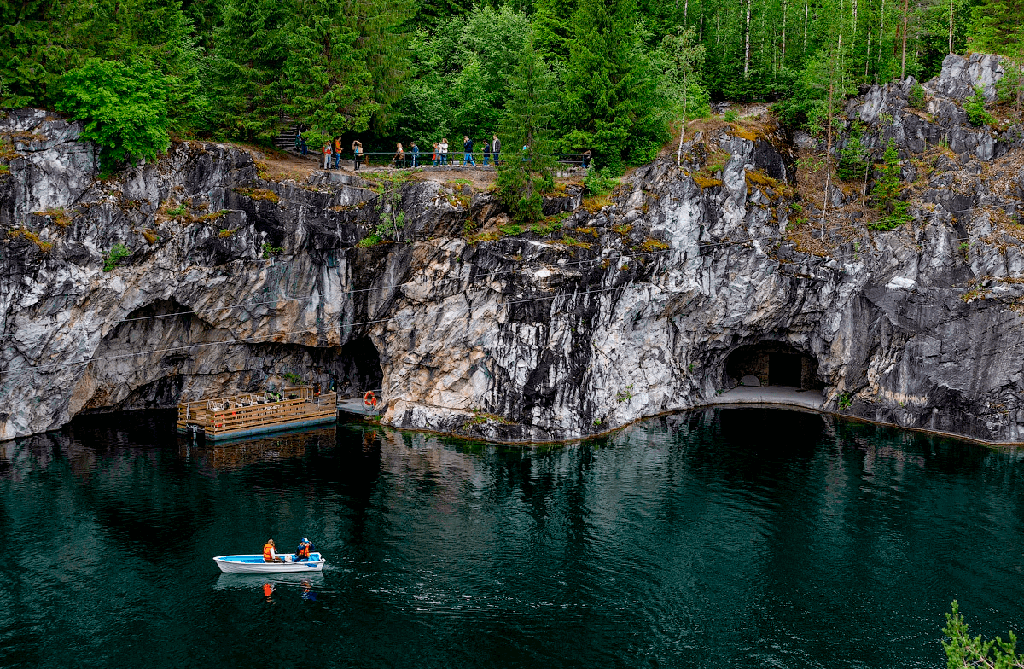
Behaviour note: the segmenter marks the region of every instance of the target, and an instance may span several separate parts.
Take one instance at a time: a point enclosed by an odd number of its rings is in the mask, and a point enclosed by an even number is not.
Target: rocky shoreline
[[[907,107],[913,80],[872,89],[846,106],[847,129],[877,153],[891,137],[900,147],[904,194],[912,221],[890,231],[872,230],[866,188],[840,182],[829,187],[826,225],[819,225],[824,192],[808,165],[816,141],[775,127],[770,120],[699,124],[684,147],[687,160],[677,168],[673,154],[632,172],[609,198],[586,198],[570,183],[545,204],[549,218],[533,228],[512,226],[491,193],[460,180],[435,181],[409,176],[315,174],[306,181],[273,180],[249,151],[228,145],[179,142],[158,163],[136,166],[108,180],[98,178],[94,148],[77,140],[78,126],[35,109],[0,112],[0,137],[9,138],[0,184],[0,440],[58,428],[82,412],[168,407],[184,399],[252,390],[296,380],[336,385],[345,394],[383,387],[386,425],[501,441],[562,441],[603,433],[644,417],[701,406],[748,375],[821,394],[823,411],[994,443],[1024,442],[1024,261],[1019,203],[1024,198],[1021,127],[972,128],[962,108],[963,95],[980,83],[991,97],[1002,69],[994,56],[948,57],[941,76],[925,84],[926,109]],[[104,271],[119,243],[127,255]]]

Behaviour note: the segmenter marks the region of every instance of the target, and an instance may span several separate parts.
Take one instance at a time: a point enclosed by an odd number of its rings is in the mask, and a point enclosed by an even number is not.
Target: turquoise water
[[[1020,630],[1024,615],[1024,540],[1021,454],[794,412],[735,408],[649,420],[600,441],[538,450],[466,443],[350,425],[269,440],[210,448],[190,445],[173,434],[173,414],[149,413],[83,419],[62,432],[0,445],[0,535],[8,555],[0,564],[0,665],[7,667],[222,667],[289,664],[329,667],[942,667],[942,616],[957,598],[974,632],[992,636]],[[330,562],[322,576],[266,578],[218,574],[212,555],[260,552],[268,536],[288,551],[306,535]]]

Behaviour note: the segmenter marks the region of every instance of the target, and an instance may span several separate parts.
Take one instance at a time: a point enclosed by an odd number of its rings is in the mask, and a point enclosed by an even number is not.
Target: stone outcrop
[[[28,109],[7,113],[0,134],[15,137],[8,174],[0,173],[0,337],[0,439],[53,429],[83,411],[173,406],[178,400],[302,381],[337,385],[344,393],[383,388],[386,424],[501,440],[549,441],[586,437],[653,414],[694,407],[741,381],[728,373],[730,354],[766,346],[762,360],[791,351],[804,360],[801,380],[836,413],[1001,442],[1024,441],[1024,262],[1018,205],[1022,192],[1020,127],[971,128],[959,103],[977,82],[988,87],[1002,75],[997,59],[948,57],[941,76],[926,84],[927,110],[906,109],[913,80],[872,89],[846,107],[849,128],[858,123],[865,145],[879,150],[892,138],[900,147],[912,221],[890,231],[869,230],[862,189],[844,183],[830,186],[827,225],[813,225],[823,192],[807,198],[791,137],[770,125],[707,123],[685,146],[685,163],[665,157],[630,174],[608,200],[582,199],[571,187],[545,205],[552,217],[532,229],[515,229],[491,195],[454,180],[316,174],[306,182],[268,180],[250,153],[224,144],[178,143],[158,163],[135,166],[113,179],[96,180],[95,155],[71,124]],[[110,270],[112,249],[120,242],[130,253]]]

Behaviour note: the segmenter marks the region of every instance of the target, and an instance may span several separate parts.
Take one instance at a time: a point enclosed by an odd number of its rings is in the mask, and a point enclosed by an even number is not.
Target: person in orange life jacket
[[[330,166],[331,146],[330,142],[326,142],[323,146],[323,169],[327,170]]]
[[[267,543],[265,544],[263,553],[265,562],[282,562],[281,558],[277,556],[275,548],[275,543],[273,539],[268,539]]]
[[[334,160],[333,169],[338,170],[340,169],[341,155],[342,150],[341,141],[341,137],[339,136],[334,138],[333,145],[333,150]]]
[[[296,549],[294,561],[304,561],[309,560],[312,545],[308,538],[303,538]]]

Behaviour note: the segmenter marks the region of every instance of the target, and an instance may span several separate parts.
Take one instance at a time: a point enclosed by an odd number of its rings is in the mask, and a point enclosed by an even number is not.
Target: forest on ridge
[[[460,143],[463,134],[481,140],[495,132],[507,134],[513,143],[546,140],[553,153],[589,148],[611,171],[652,160],[681,119],[708,115],[710,100],[769,101],[785,124],[821,131],[830,86],[835,96],[855,94],[859,86],[911,75],[922,81],[935,76],[946,54],[973,51],[1000,53],[1019,63],[1024,55],[1024,0],[508,0],[504,2],[461,0],[11,0],[0,5],[0,106],[52,108],[87,121],[87,136],[99,142],[110,159],[152,158],[166,147],[170,135],[267,143],[285,124],[298,123],[310,128],[311,144],[328,136],[359,137],[368,151],[390,149],[396,141],[416,141],[425,147],[445,135]]]

